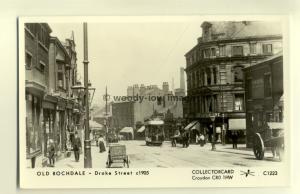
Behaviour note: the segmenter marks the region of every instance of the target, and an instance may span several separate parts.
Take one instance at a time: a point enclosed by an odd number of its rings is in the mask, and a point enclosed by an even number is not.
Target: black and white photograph
[[[197,17],[190,19],[176,17],[169,19],[164,18],[138,17],[106,20],[100,17],[85,19],[72,18],[66,19],[62,18],[42,19],[29,17],[19,22],[19,82],[20,126],[19,130],[20,154],[20,168],[25,171],[36,172],[35,176],[48,176],[49,172],[59,176],[92,174],[96,176],[111,172],[121,175],[140,174],[151,175],[151,168],[159,171],[165,169],[191,169],[187,172],[191,183],[196,184],[203,179],[210,179],[206,184],[220,176],[222,180],[235,176],[254,178],[279,173],[275,170],[256,171],[252,169],[285,169],[289,160],[287,141],[289,137],[286,126],[285,107],[286,102],[285,79],[286,59],[284,55],[285,51],[284,20],[265,17],[267,19],[245,18],[237,19],[233,17],[228,19]],[[89,171],[77,171],[85,169]]]

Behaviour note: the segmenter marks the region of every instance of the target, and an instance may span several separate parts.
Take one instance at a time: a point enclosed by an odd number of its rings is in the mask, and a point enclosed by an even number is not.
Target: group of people
[[[183,131],[181,132],[177,129],[174,134],[171,138],[171,143],[172,147],[176,147],[177,143],[182,143],[183,147],[189,147],[190,139],[190,133],[192,133],[188,130]],[[199,144],[202,148],[206,143],[206,142],[210,140],[211,142],[211,135],[210,137],[202,133],[196,133],[196,137],[195,140],[196,144]],[[232,140],[233,149],[237,149],[238,139],[239,139],[239,135],[238,131],[232,131],[230,135],[230,136]]]
[[[54,139],[49,139],[47,143],[48,144],[47,147],[48,153],[47,151],[47,156],[49,160],[49,167],[54,167],[55,165],[56,149],[55,144],[53,140]],[[73,140],[72,145],[74,153],[75,161],[78,162],[79,162],[81,149],[82,149],[82,145],[80,137],[79,137],[77,132],[75,132],[75,136]]]

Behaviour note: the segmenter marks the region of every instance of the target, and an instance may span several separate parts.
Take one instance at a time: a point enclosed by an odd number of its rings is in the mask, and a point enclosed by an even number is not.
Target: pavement
[[[271,152],[266,152],[264,160],[256,160],[252,150],[247,148],[244,144],[239,144],[237,149],[233,149],[231,144],[224,145],[216,144],[216,151],[211,151],[211,145],[209,142],[203,146],[193,144],[186,148],[182,148],[182,144],[178,144],[177,147],[172,147],[170,141],[165,141],[162,146],[146,146],[145,141],[139,140],[133,140],[131,141],[120,141],[119,144],[126,145],[126,151],[130,161],[130,168],[149,168],[161,167],[165,168],[174,167],[180,168],[181,167],[231,167],[238,166],[255,167],[275,165],[281,165],[280,161],[272,156]],[[108,149],[107,151],[99,154],[99,148],[93,145],[91,151],[93,168],[106,168],[106,164],[108,153]],[[56,162],[55,168],[84,168],[84,161],[83,154],[80,155],[80,161],[75,163],[74,154],[72,153],[71,157],[62,159]],[[115,163],[113,167],[121,167],[123,166]]]

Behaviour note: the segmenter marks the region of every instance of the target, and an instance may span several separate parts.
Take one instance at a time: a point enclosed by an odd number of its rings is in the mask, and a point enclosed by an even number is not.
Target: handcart
[[[283,123],[272,123],[270,122],[266,128],[260,132],[256,133],[253,140],[253,149],[255,157],[259,160],[262,160],[264,157],[264,155],[266,148],[271,148],[274,157],[278,156],[280,161],[281,160],[283,159],[284,149],[284,140]]]
[[[117,144],[113,144],[109,146],[108,156],[106,164],[107,169],[108,168],[110,168],[113,163],[122,163],[124,168],[126,166],[129,168],[129,158],[127,154],[126,153],[126,146],[124,145]]]

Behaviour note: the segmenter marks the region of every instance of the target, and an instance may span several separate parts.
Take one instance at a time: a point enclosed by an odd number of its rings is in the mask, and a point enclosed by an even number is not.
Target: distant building
[[[264,129],[268,122],[283,122],[284,102],[283,72],[283,60],[282,53],[278,54],[252,66],[248,67],[244,69],[245,75],[245,85],[246,91],[245,95],[246,105],[246,127],[247,129],[246,134],[246,139],[247,147],[252,147],[253,137],[255,133],[260,132]]]
[[[201,126],[201,130],[208,129],[208,133],[212,135],[212,122],[209,116],[213,114],[217,117],[215,121],[218,129],[222,128],[223,122],[227,141],[230,140],[230,130],[239,128],[240,130],[245,131],[245,100],[244,78],[243,69],[259,62],[281,51],[282,51],[282,38],[281,27],[279,23],[271,22],[254,22],[244,21],[242,22],[203,22],[201,26],[202,30],[202,37],[198,38],[197,44],[189,51],[185,54],[186,60],[187,90],[187,105],[184,117],[191,121],[196,120],[200,122]],[[229,123],[239,123],[239,126],[230,126]],[[219,138],[221,131],[217,131]]]
[[[136,130],[138,125],[139,126],[144,123],[144,120],[149,118],[155,115],[159,115],[164,117],[168,117],[168,122],[176,118],[183,118],[183,113],[182,100],[184,96],[184,90],[179,88],[175,90],[175,95],[169,90],[169,86],[168,82],[163,82],[161,89],[156,85],[152,85],[146,86],[142,84],[140,87],[136,84],[127,88],[127,96],[133,96],[138,95],[144,99],[142,101],[138,101],[114,102],[112,105],[113,126],[120,129],[124,127],[132,127]],[[168,137],[173,132],[167,132]],[[169,118],[172,117],[172,119]]]

